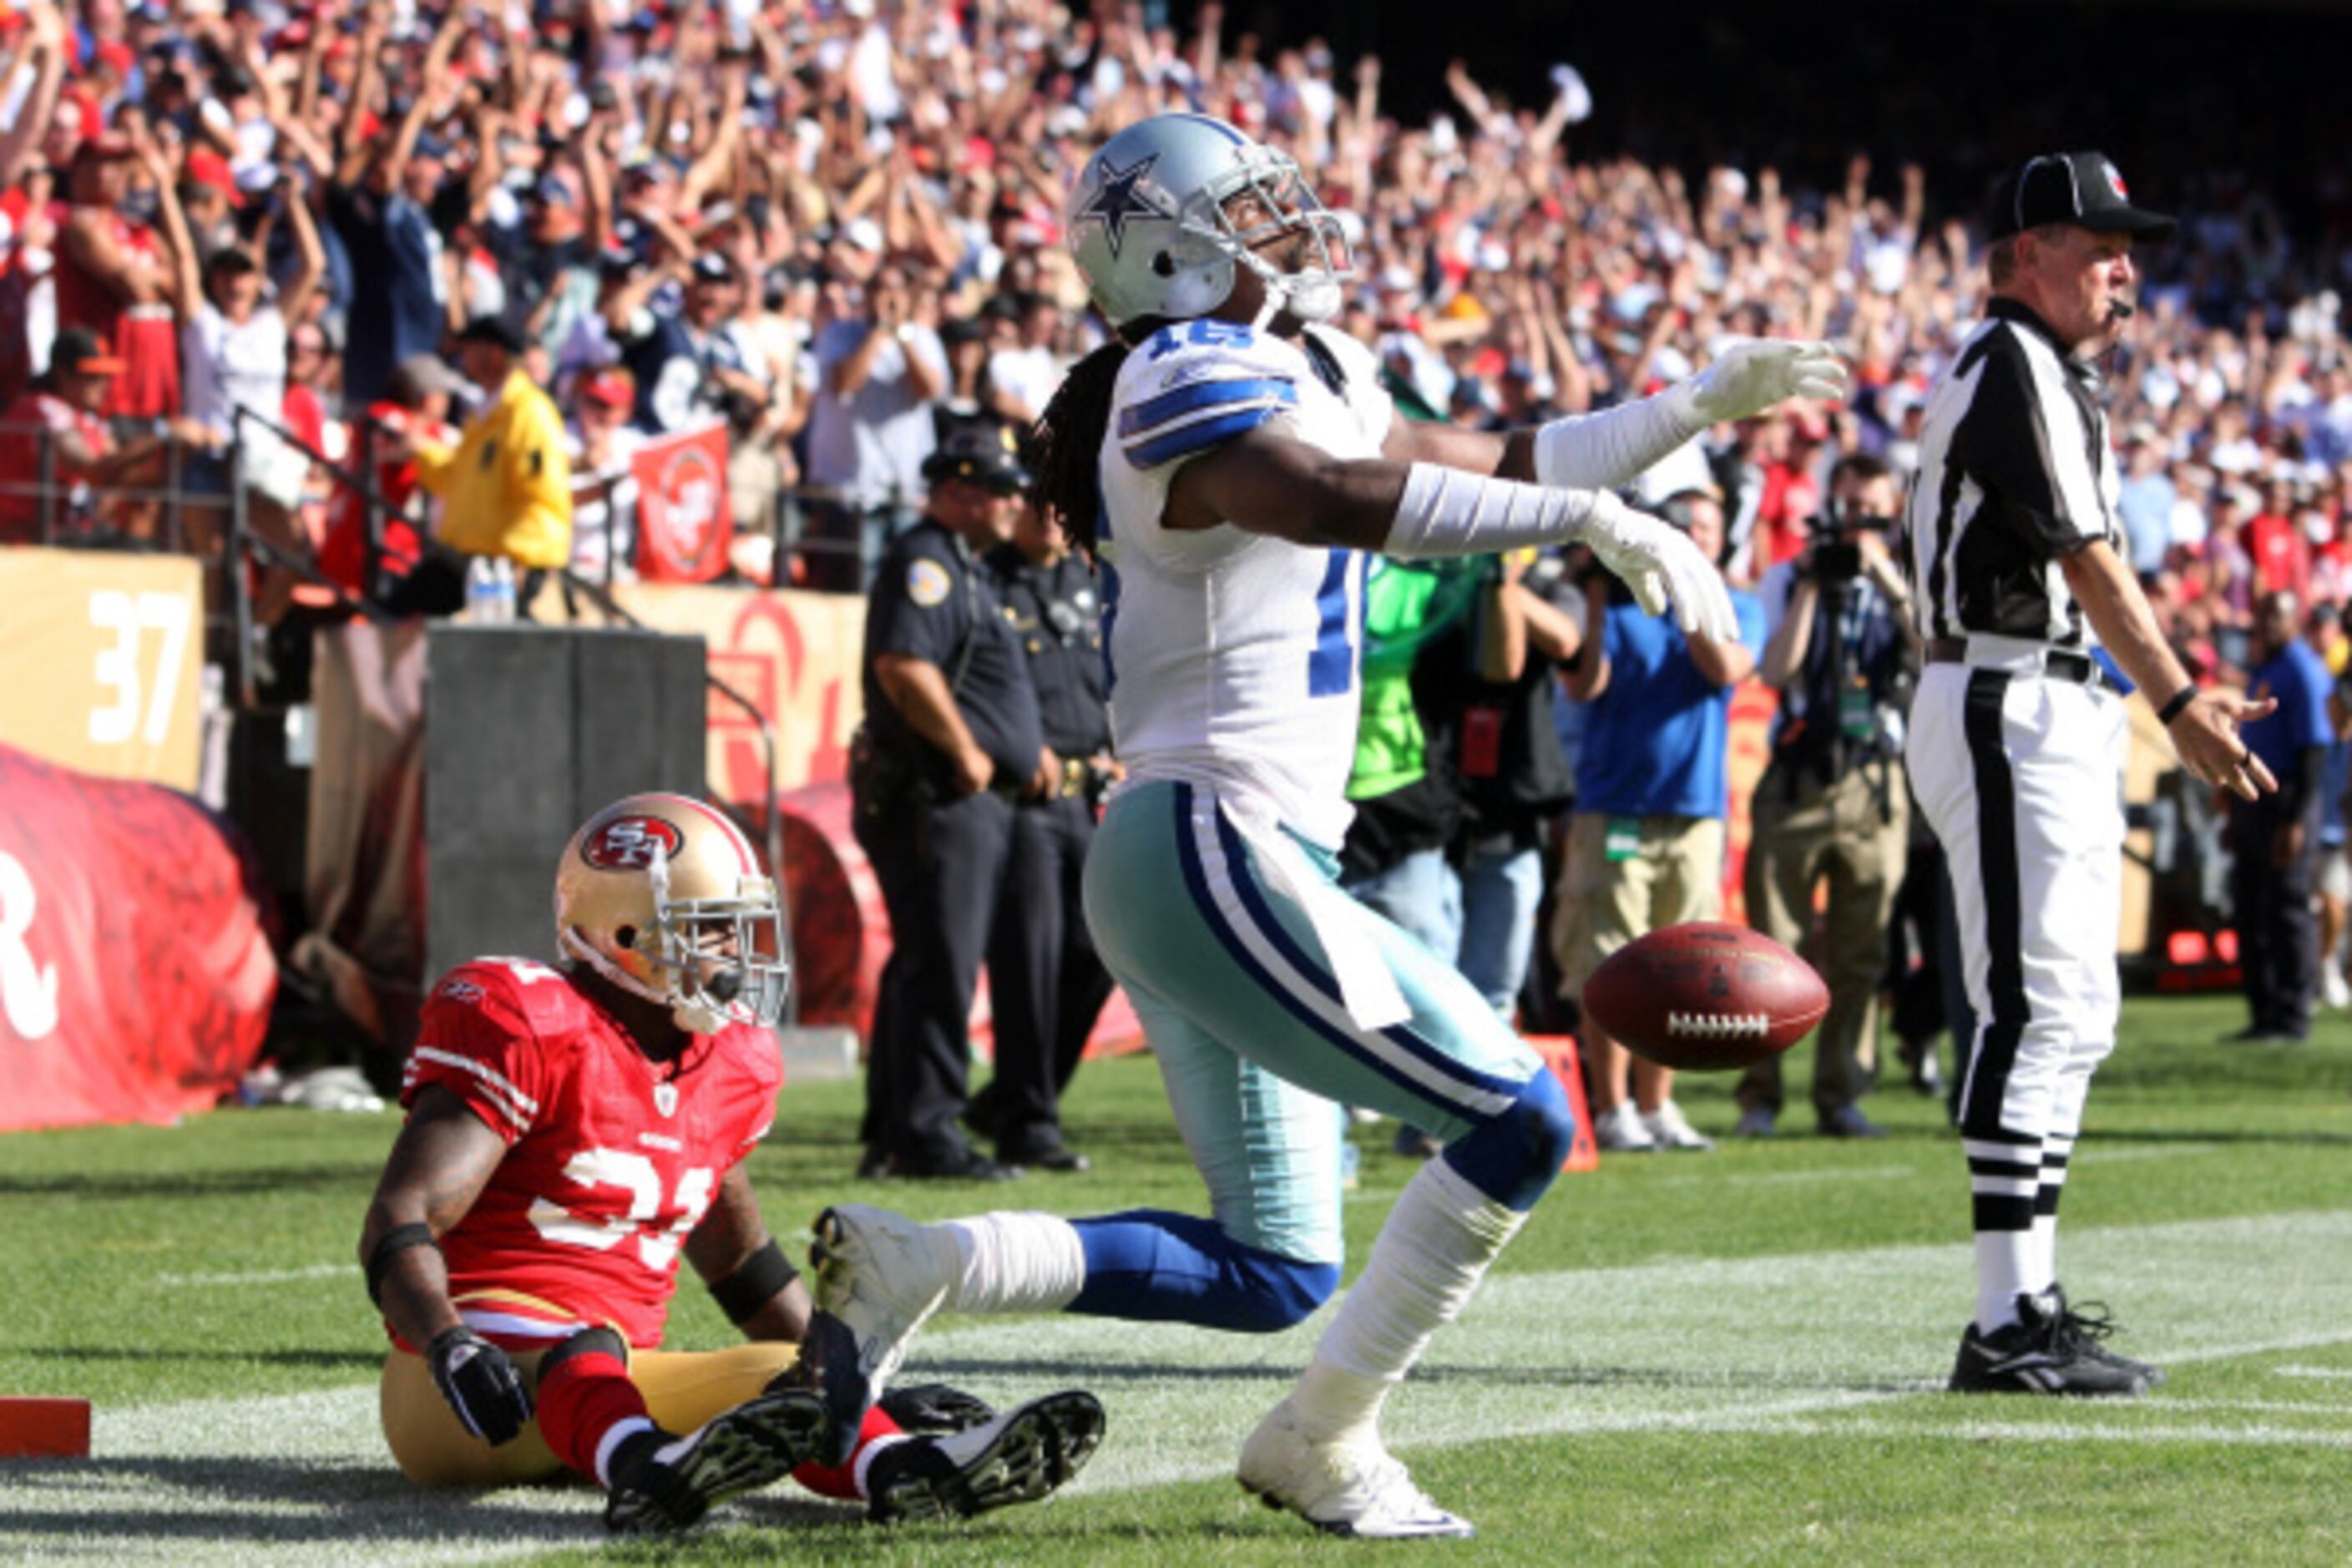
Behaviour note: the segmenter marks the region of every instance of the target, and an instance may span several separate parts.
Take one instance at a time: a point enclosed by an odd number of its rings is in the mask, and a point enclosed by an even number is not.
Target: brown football
[[[1794,952],[1767,936],[1741,926],[1717,922],[1695,922],[1661,928],[1624,945],[1601,963],[1583,985],[1582,1007],[1597,1025],[1636,1054],[1663,1066],[1685,1071],[1740,1068],[1789,1048],[1816,1026],[1829,1007],[1828,991],[1817,973]]]

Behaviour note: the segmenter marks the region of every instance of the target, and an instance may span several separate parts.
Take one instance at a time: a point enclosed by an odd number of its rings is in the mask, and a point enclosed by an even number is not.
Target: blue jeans
[[[1512,1019],[1533,952],[1535,918],[1543,886],[1540,850],[1532,846],[1499,853],[1471,852],[1460,871],[1458,968],[1506,1023]]]
[[[1420,940],[1444,964],[1454,965],[1464,938],[1462,889],[1440,849],[1433,848],[1410,854],[1386,869],[1364,878],[1341,879],[1341,886],[1349,894],[1405,931]]]

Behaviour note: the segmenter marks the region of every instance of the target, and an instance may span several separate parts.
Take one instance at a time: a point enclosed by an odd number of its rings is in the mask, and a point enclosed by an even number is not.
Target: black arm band
[[[800,1275],[772,1237],[727,1277],[709,1284],[710,1293],[730,1321],[740,1327],[756,1314]]]
[[[412,1247],[437,1246],[430,1226],[425,1223],[412,1222],[394,1226],[381,1237],[371,1252],[365,1266],[365,1283],[371,1301],[381,1308],[380,1293],[383,1278],[394,1256]]]
[[[2196,685],[2192,682],[2185,686],[2158,709],[2157,715],[2161,725],[2167,727],[2194,700],[2198,691]]]

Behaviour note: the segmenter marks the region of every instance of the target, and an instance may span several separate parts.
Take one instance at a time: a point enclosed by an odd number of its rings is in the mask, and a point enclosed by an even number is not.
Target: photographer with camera
[[[929,494],[924,517],[884,552],[868,599],[865,639],[864,724],[853,740],[850,771],[856,838],[870,861],[890,919],[892,949],[880,978],[872,1028],[861,1173],[992,1179],[1015,1173],[971,1149],[955,1125],[967,1108],[970,1007],[999,904],[1017,801],[1045,793],[1047,772],[1035,689],[983,555],[1010,541],[1028,475],[1003,437],[971,430],[949,442],[922,465]]]
[[[1752,834],[1743,884],[1748,919],[1759,930],[1794,949],[1812,935],[1815,889],[1827,883],[1826,914],[1812,957],[1830,989],[1831,1007],[1817,1033],[1812,1093],[1819,1131],[1829,1138],[1875,1138],[1883,1133],[1858,1108],[1873,1077],[1878,1001],[1889,927],[1906,867],[1909,804],[1901,760],[1903,715],[1916,669],[1916,652],[1907,629],[1908,592],[1888,544],[1902,502],[1901,485],[1884,460],[1857,453],[1840,459],[1830,474],[1828,512],[1810,522],[1810,538],[1797,557],[1768,573],[1759,587],[1770,626],[1759,674],[1782,699],[1772,730],[1769,760],[1751,800]],[[1776,1056],[1749,1068],[1739,1081],[1738,1137],[1771,1136],[1782,1104],[1780,1061]]]

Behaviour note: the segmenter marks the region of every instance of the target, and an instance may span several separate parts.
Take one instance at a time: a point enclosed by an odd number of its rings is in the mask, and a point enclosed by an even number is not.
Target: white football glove
[[[1791,397],[1843,401],[1847,395],[1847,367],[1827,342],[1739,338],[1728,340],[1707,368],[1678,387],[1695,418],[1705,426],[1734,421],[1762,414]]]
[[[1703,634],[1721,643],[1738,640],[1738,625],[1720,573],[1685,534],[1654,517],[1633,510],[1609,492],[1596,492],[1592,512],[1575,535],[1591,548],[1602,565],[1628,584],[1641,606],[1651,615],[1664,612],[1671,602],[1677,624],[1686,635]]]

